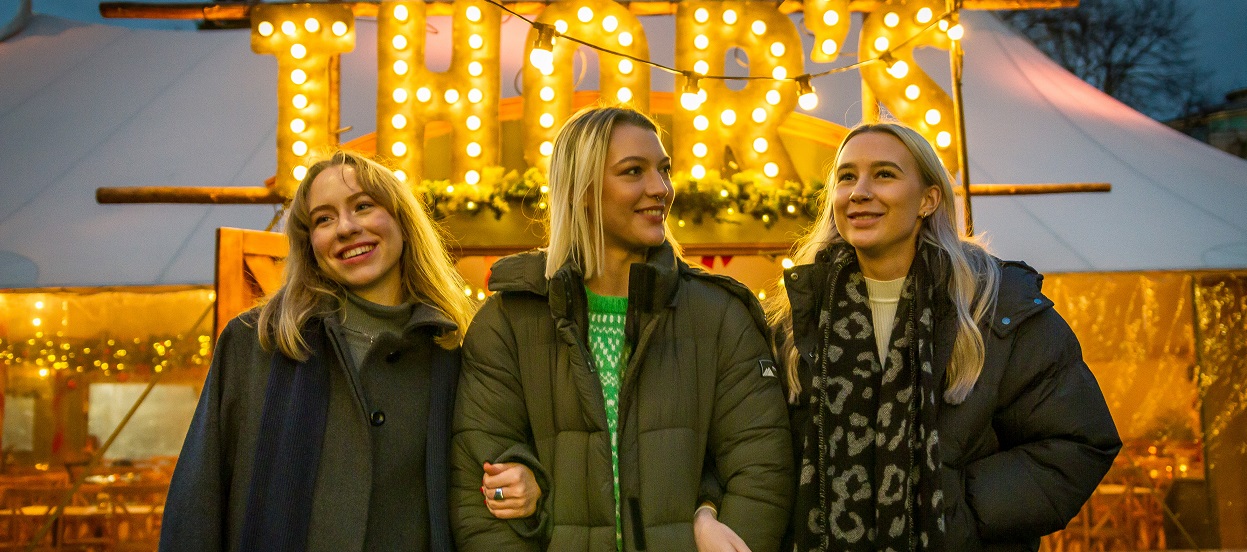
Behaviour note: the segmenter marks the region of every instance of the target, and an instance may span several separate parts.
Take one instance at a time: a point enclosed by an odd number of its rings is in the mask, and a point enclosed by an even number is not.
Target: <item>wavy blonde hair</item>
[[[867,133],[883,133],[897,138],[915,158],[923,184],[940,188],[941,197],[934,211],[922,222],[918,237],[919,242],[933,246],[945,254],[950,270],[946,292],[955,311],[957,332],[947,373],[944,401],[958,405],[968,396],[982,371],[985,355],[985,342],[979,325],[990,317],[995,304],[1000,276],[999,265],[979,240],[961,235],[957,228],[952,178],[927,140],[911,128],[895,123],[860,124],[848,133],[838,148],[832,170],[821,196],[819,215],[811,230],[794,244],[793,261],[798,264],[812,263],[819,252],[831,245],[845,242],[835,225],[830,187],[844,147],[853,137]],[[786,293],[773,293],[765,302],[768,321],[776,337],[777,356],[785,362],[790,402],[800,394],[800,382],[797,376],[798,360],[792,333],[791,308]]]
[[[555,140],[548,174],[549,204],[547,258],[545,274],[549,279],[568,261],[579,269],[587,281],[602,272],[604,265],[604,241],[600,204],[607,153],[615,126],[631,125],[659,134],[659,127],[652,118],[630,107],[622,106],[597,106],[583,109],[572,116],[561,128]],[[682,251],[664,222],[665,238],[679,257]]]
[[[310,238],[312,223],[309,212],[308,197],[312,183],[325,170],[339,165],[354,168],[357,185],[395,219],[403,239],[403,248],[399,263],[404,300],[424,302],[436,308],[458,325],[458,330],[439,335],[435,341],[444,349],[458,348],[474,312],[474,306],[464,294],[465,282],[456,269],[443,244],[444,231],[432,221],[425,207],[389,169],[357,153],[339,150],[310,167],[294,194],[285,228],[290,245],[283,272],[283,286],[269,297],[260,309],[258,322],[260,343],[267,350],[277,349],[290,358],[306,360],[311,352],[300,332],[310,317],[340,310],[346,301],[346,290],[343,285],[327,276],[316,261]]]

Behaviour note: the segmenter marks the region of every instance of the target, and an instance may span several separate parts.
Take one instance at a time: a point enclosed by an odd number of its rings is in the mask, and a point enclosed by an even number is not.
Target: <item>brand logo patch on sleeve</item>
[[[777,369],[772,360],[762,359],[758,361],[762,377],[768,377],[773,378],[777,377]]]

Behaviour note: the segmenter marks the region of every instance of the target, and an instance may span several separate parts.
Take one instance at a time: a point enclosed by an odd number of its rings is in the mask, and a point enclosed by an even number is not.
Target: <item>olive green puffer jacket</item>
[[[623,549],[628,550],[694,550],[692,520],[701,491],[703,470],[712,470],[723,485],[719,520],[733,528],[755,552],[777,549],[790,513],[793,475],[786,408],[777,371],[771,362],[761,310],[748,290],[733,280],[688,267],[667,245],[652,249],[647,263],[631,266],[627,339],[632,349],[620,389],[618,438]],[[548,280],[544,276],[545,252],[533,251],[504,258],[493,266],[489,286],[495,293],[478,313],[466,336],[452,445],[451,517],[459,550],[516,550],[603,551],[616,549],[615,511],[610,444],[602,389],[586,339],[587,317],[583,278],[568,266]],[[483,462],[520,461],[534,469],[544,492],[537,513],[528,520],[505,522],[494,519],[486,508],[480,488]]]

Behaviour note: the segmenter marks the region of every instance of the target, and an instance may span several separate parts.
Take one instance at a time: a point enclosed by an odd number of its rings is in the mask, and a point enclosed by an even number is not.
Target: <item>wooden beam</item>
[[[1111,192],[1112,185],[1108,183],[1048,183],[1046,184],[971,184],[970,189],[971,196],[1022,195],[1056,194],[1067,193],[1104,193]],[[954,189],[958,194],[962,193],[960,189]]]
[[[101,204],[167,203],[178,204],[281,204],[287,200],[266,187],[166,187],[105,187],[97,188],[96,195],[97,202]]]
[[[135,2],[100,2],[100,15],[107,18],[225,21],[241,21],[249,18],[250,8],[255,4],[224,4],[202,3],[166,4]],[[1079,0],[964,0],[964,8],[976,10],[1006,10],[1072,8],[1078,5]],[[662,0],[658,1],[634,0],[623,4],[635,15],[671,15],[675,13],[679,2]],[[526,16],[540,14],[547,2],[503,2],[511,9]],[[376,17],[380,4],[369,2],[346,3],[357,17]],[[431,16],[445,16],[453,14],[452,0],[441,0],[430,3],[427,14]],[[851,0],[850,11],[867,12],[874,11],[885,4],[884,0]],[[785,14],[803,11],[803,3],[795,0],[783,0],[778,9]]]

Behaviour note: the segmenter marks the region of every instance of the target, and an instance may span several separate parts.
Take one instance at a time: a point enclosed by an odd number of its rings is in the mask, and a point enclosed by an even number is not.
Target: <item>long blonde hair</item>
[[[985,355],[985,343],[979,324],[988,319],[995,304],[1000,274],[1000,267],[978,239],[963,236],[958,232],[952,178],[927,140],[911,128],[895,123],[862,124],[848,133],[837,150],[833,171],[846,144],[855,136],[866,133],[888,134],[900,140],[915,159],[924,185],[939,187],[941,199],[935,209],[921,224],[918,240],[938,249],[948,256],[950,272],[946,293],[956,313],[956,336],[946,376],[945,402],[958,405],[968,396],[982,371]],[[779,342],[777,354],[785,362],[790,401],[794,401],[800,392],[800,382],[797,375],[798,359],[792,334],[791,307],[786,293],[773,293],[765,302],[768,321]],[[794,244],[793,261],[798,264],[812,263],[819,252],[831,245],[845,242],[835,225],[829,184],[822,192],[820,213],[811,230]],[[830,175],[826,182],[835,182]]]
[[[600,204],[607,153],[614,130],[618,125],[630,125],[658,133],[660,128],[650,117],[632,108],[624,106],[587,107],[573,115],[561,128],[555,140],[548,174],[549,204],[547,259],[545,274],[549,279],[568,261],[579,269],[587,281],[603,271],[605,250]],[[665,224],[666,239],[679,257],[682,251]]]
[[[308,197],[312,183],[324,170],[341,165],[354,168],[356,181],[362,190],[394,218],[403,238],[403,251],[399,262],[404,300],[425,302],[438,309],[458,325],[458,330],[440,335],[436,340],[442,348],[451,349],[458,347],[474,312],[474,306],[463,293],[465,282],[454,266],[443,244],[444,231],[430,219],[425,207],[389,169],[356,153],[340,150],[310,167],[294,195],[284,229],[290,245],[283,272],[283,286],[268,298],[260,310],[258,324],[261,345],[267,350],[277,349],[290,358],[306,360],[311,352],[300,331],[310,317],[339,310],[343,305],[346,295],[344,286],[326,275],[316,261],[310,238],[312,223],[309,212]]]

